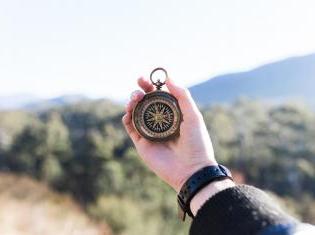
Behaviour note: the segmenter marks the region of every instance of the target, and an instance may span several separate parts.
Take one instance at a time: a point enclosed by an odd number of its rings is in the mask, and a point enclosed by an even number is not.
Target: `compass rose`
[[[144,121],[147,127],[152,131],[160,133],[163,132],[167,131],[172,125],[174,120],[174,114],[172,110],[167,104],[160,102],[155,102],[148,106],[144,113]]]

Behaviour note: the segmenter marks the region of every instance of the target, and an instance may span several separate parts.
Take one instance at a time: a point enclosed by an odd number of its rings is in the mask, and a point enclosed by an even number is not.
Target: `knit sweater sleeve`
[[[283,231],[289,232],[288,231],[296,226],[298,222],[294,219],[285,213],[278,207],[276,202],[271,199],[266,193],[252,186],[240,185],[221,191],[212,197],[201,207],[193,221],[190,230],[190,235],[249,235],[272,234],[291,234],[289,233],[268,233],[268,229],[281,227]]]

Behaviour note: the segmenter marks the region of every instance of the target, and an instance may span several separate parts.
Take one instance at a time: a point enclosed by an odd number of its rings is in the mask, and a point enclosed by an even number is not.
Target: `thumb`
[[[181,110],[184,117],[182,118],[191,120],[200,119],[202,116],[188,89],[180,86],[175,83],[172,79],[168,78],[166,80],[166,85],[171,94],[175,96],[178,101]]]

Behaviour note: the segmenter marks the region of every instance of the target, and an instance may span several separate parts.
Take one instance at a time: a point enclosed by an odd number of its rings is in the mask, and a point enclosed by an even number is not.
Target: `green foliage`
[[[85,103],[32,114],[13,114],[1,113],[0,122],[0,143],[5,143],[0,146],[0,170],[24,173],[47,183],[53,188],[70,194],[77,199],[90,215],[100,221],[107,221],[111,226],[115,234],[188,234],[189,222],[184,225],[176,219],[176,202],[175,193],[144,166],[121,125],[122,107],[109,102],[100,100],[95,102]],[[281,201],[296,214],[306,221],[315,223],[315,116],[313,112],[302,106],[290,104],[270,107],[255,102],[242,99],[229,106],[216,106],[203,109],[205,123],[210,131],[216,155],[219,161],[229,166],[247,182],[274,192]],[[16,122],[20,127],[13,128]]]

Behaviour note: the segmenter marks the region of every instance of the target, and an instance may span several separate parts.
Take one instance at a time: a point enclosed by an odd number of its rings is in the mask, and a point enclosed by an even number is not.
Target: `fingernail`
[[[139,77],[138,79],[138,83],[142,83],[146,81],[147,80],[143,77]]]
[[[131,93],[130,99],[133,100],[134,100],[136,96],[136,92],[135,91]]]

